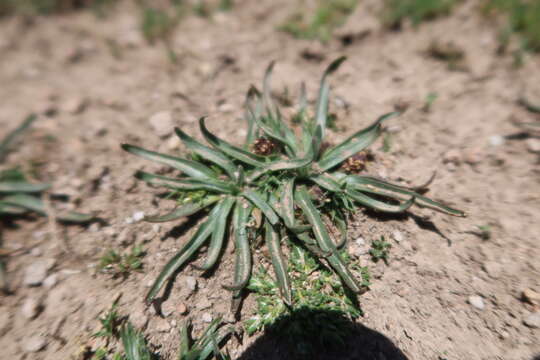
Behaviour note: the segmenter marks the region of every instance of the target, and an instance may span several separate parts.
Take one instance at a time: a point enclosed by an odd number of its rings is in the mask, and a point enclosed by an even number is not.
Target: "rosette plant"
[[[340,252],[347,240],[347,215],[361,206],[388,213],[402,213],[414,205],[431,208],[450,215],[464,216],[463,212],[427,198],[411,189],[384,181],[369,175],[345,173],[340,166],[346,160],[365,149],[379,137],[383,121],[400,113],[394,112],[383,115],[367,127],[353,134],[343,142],[333,147],[323,146],[328,116],[329,96],[329,75],[335,71],[346,58],[341,57],[331,63],[322,76],[314,116],[308,116],[305,87],[302,86],[298,118],[301,123],[301,136],[297,138],[293,129],[286,122],[271,96],[270,84],[273,62],[266,70],[262,93],[252,86],[246,98],[247,137],[242,147],[231,144],[208,130],[205,117],[199,120],[200,130],[207,144],[199,142],[177,127],[175,131],[190,152],[189,159],[152,152],[136,146],[123,144],[121,148],[135,155],[170,166],[182,172],[178,177],[168,177],[140,171],[135,176],[153,186],[164,187],[183,194],[181,203],[171,213],[145,218],[151,222],[171,221],[203,211],[209,211],[208,216],[192,237],[165,266],[146,296],[147,302],[151,302],[168,279],[194,256],[202,246],[208,242],[208,254],[205,261],[197,267],[205,271],[215,266],[229,232],[233,235],[235,248],[235,266],[233,283],[225,287],[238,296],[250,279],[252,267],[251,249],[257,245],[256,238],[263,237],[270,256],[283,301],[290,304],[292,290],[283,249],[287,241],[296,241],[328,264],[350,290],[359,293],[364,290],[349,270]]]

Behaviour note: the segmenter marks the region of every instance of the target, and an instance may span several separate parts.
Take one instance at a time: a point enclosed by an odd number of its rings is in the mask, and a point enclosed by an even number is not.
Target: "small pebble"
[[[532,138],[530,138],[526,140],[527,151],[534,153],[540,153],[540,139]]]
[[[471,296],[469,296],[468,301],[469,304],[476,308],[480,310],[483,310],[485,307],[485,305],[482,297],[475,295]]]
[[[397,230],[392,233],[392,235],[393,239],[398,243],[404,240],[404,236],[403,235],[400,231]]]
[[[203,313],[201,317],[204,322],[208,323],[212,322],[213,318],[211,314],[209,313]]]
[[[530,289],[526,288],[528,289],[523,290],[522,295],[522,299],[527,302],[531,304],[537,303],[540,304],[540,293],[537,292],[531,289]]]
[[[533,313],[532,313],[525,317],[525,318],[523,321],[525,325],[531,328],[540,328],[540,311],[538,311]]]
[[[151,126],[155,132],[159,137],[166,137],[171,134],[174,128],[173,120],[172,115],[170,111],[163,111],[157,113],[150,117],[149,122]]]
[[[503,137],[499,135],[494,135],[490,137],[489,140],[490,145],[495,147],[498,146],[503,145],[505,141],[504,137]]]
[[[40,248],[38,247],[33,248],[30,252],[30,255],[35,256],[33,257],[38,257],[42,255],[42,252]]]
[[[37,335],[34,335],[28,338],[27,338],[22,341],[22,347],[23,351],[27,353],[31,353],[38,352],[44,349],[47,345],[47,341],[45,337]]]
[[[188,311],[187,307],[184,303],[180,303],[178,306],[178,310],[179,314],[183,315],[187,313]]]
[[[42,305],[37,299],[33,298],[27,298],[24,302],[21,308],[21,313],[23,317],[29,320],[36,318],[38,316],[42,309]]]
[[[47,261],[43,260],[37,260],[28,266],[26,269],[23,281],[24,285],[29,286],[40,286],[45,279],[46,278],[49,265],[48,265]]]
[[[459,165],[461,162],[461,154],[459,150],[455,149],[452,149],[443,154],[443,163],[448,164]]]
[[[142,211],[136,211],[138,212],[134,212],[132,216],[133,221],[137,222],[142,220],[143,218],[144,220],[145,213]]]
[[[185,282],[186,280],[186,285],[188,289],[192,292],[196,291],[197,287],[197,281],[194,277],[190,276],[187,276]]]

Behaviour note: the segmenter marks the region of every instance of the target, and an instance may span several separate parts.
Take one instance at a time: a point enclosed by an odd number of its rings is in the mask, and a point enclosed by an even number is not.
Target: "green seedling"
[[[357,4],[357,0],[347,0],[325,1],[317,1],[318,6],[315,10],[314,14],[309,14],[304,10],[300,11],[289,18],[279,29],[289,33],[295,37],[305,39],[317,39],[323,42],[329,41],[335,28],[341,26],[353,11]]]
[[[119,333],[120,338],[124,349],[125,355],[124,360],[151,360],[155,358],[152,353],[149,349],[144,335],[135,329],[130,322],[126,322],[122,327]]]
[[[453,216],[465,216],[465,213],[430,199],[408,188],[365,174],[352,174],[342,170],[342,163],[366,149],[381,135],[383,121],[400,114],[393,112],[383,115],[370,125],[332,147],[322,146],[327,126],[330,87],[328,78],[346,58],[341,57],[330,64],[322,76],[314,117],[302,116],[302,135],[298,139],[282,116],[271,95],[270,79],[274,63],[267,68],[261,93],[252,86],[246,98],[246,119],[248,127],[246,141],[242,147],[233,145],[209,131],[206,118],[199,119],[199,127],[208,145],[201,143],[177,127],[175,132],[194,156],[184,158],[162,154],[127,144],[121,145],[125,151],[149,160],[167,165],[181,172],[176,178],[139,171],[135,176],[153,186],[167,188],[175,192],[204,190],[208,194],[197,202],[187,201],[167,214],[145,217],[148,222],[165,222],[208,211],[208,217],[174,257],[167,263],[147,294],[146,301],[150,303],[155,299],[163,285],[196,254],[203,245],[208,244],[208,257],[196,267],[206,271],[214,268],[224,247],[227,232],[233,236],[236,259],[232,284],[223,287],[233,292],[233,298],[238,299],[250,280],[252,267],[252,249],[258,246],[257,238],[262,238],[269,252],[281,295],[285,304],[292,304],[292,286],[282,246],[289,240],[299,242],[333,270],[351,292],[362,293],[366,288],[353,276],[340,250],[347,242],[347,221],[350,215],[361,206],[387,213],[401,213],[416,205],[433,209]],[[300,112],[306,114],[305,91],[300,101]]]
[[[119,276],[126,277],[133,271],[141,272],[143,267],[142,258],[144,257],[145,253],[141,245],[138,245],[133,247],[129,253],[125,254],[120,254],[114,250],[110,249],[101,257],[98,267],[99,270],[111,274],[115,277]]]
[[[395,29],[400,27],[403,21],[407,19],[411,21],[413,25],[417,25],[424,21],[433,19],[442,16],[448,15],[451,11],[455,4],[461,0],[384,0],[384,9],[382,13],[382,22],[386,27]]]
[[[477,225],[478,231],[479,229],[478,236],[483,240],[487,240],[491,239],[492,235],[492,230],[490,225]]]
[[[377,262],[382,259],[385,263],[387,266],[388,264],[388,258],[390,249],[392,246],[390,243],[386,242],[383,236],[382,235],[380,240],[374,240],[371,245],[371,249],[369,250],[369,254],[371,255],[373,262]]]
[[[106,338],[107,342],[113,339],[118,339],[122,325],[125,323],[126,318],[120,315],[117,310],[117,302],[114,302],[109,311],[102,317],[98,319],[101,325],[101,329],[92,335],[94,337],[99,337]]]
[[[421,109],[425,112],[429,112],[431,111],[434,104],[438,97],[438,94],[434,92],[430,92],[426,97],[423,108]]]

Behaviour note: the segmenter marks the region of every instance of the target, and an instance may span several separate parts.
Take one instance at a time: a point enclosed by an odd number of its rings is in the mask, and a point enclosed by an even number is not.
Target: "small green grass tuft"
[[[380,240],[373,240],[369,253],[371,255],[372,259],[375,262],[379,262],[377,261],[382,260],[384,261],[387,266],[388,264],[388,260],[390,248],[393,246],[390,243],[386,242],[383,236],[382,235]]]
[[[0,0],[0,16],[17,15],[29,16],[36,15],[49,15],[87,8],[89,8],[94,11],[99,15],[104,15],[107,7],[112,5],[117,0],[88,0],[84,1],[74,0]]]
[[[488,0],[485,4],[483,9],[486,14],[507,13],[507,23],[506,28],[501,33],[501,45],[504,49],[509,40],[510,33],[518,33],[521,37],[522,42],[521,45],[522,49],[528,50],[536,52],[540,52],[540,1],[536,0],[531,1],[513,0]]]
[[[114,302],[109,310],[103,317],[99,318],[99,321],[101,325],[101,329],[92,335],[94,337],[101,337],[107,339],[107,341],[118,338],[120,333],[120,328],[125,322],[126,318],[120,315],[117,309],[117,302]]]
[[[110,249],[101,257],[98,266],[98,270],[111,274],[115,277],[121,276],[125,278],[129,276],[130,273],[134,271],[141,272],[143,267],[142,258],[146,255],[141,245],[137,245],[132,248],[130,252],[126,254],[119,254],[116,250]]]
[[[318,1],[318,5],[313,14],[308,14],[304,9],[290,17],[284,24],[279,27],[280,30],[287,32],[297,38],[306,39],[316,39],[325,42],[329,41],[335,28],[341,26],[353,11],[357,4],[357,0],[337,0],[333,1]]]
[[[301,247],[295,244],[291,244],[291,250],[288,271],[291,277],[292,289],[292,306],[287,306],[279,296],[280,292],[278,284],[263,267],[254,273],[248,287],[256,296],[257,307],[256,314],[245,321],[246,332],[250,335],[273,325],[281,318],[302,309],[311,309],[317,311],[330,311],[339,313],[350,319],[357,319],[362,313],[356,299],[341,282],[338,276],[319,262],[315,257]],[[341,252],[345,259],[350,264],[350,268],[353,273],[362,279],[361,286],[368,287],[370,277],[367,268],[358,266],[350,261],[346,252]],[[290,336],[305,336],[301,333],[296,334],[291,332]],[[302,328],[302,321],[294,325]]]
[[[382,13],[382,21],[385,26],[389,28],[396,29],[400,28],[402,22],[406,19],[410,20],[413,25],[417,25],[424,21],[430,20],[441,16],[448,15],[451,11],[455,4],[461,0],[385,0],[384,9]]]

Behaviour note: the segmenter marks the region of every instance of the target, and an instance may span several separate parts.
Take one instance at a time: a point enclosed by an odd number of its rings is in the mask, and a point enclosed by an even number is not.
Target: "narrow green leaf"
[[[175,132],[180,139],[184,142],[189,149],[203,158],[217,165],[227,172],[227,173],[231,179],[235,179],[235,174],[236,168],[231,160],[226,156],[222,153],[206,146],[197,141],[178,128],[175,128]]]
[[[280,160],[272,162],[267,164],[263,167],[252,172],[248,177],[248,183],[252,182],[261,176],[267,173],[272,172],[284,170],[289,170],[296,169],[304,167],[308,165],[313,161],[312,152],[309,152],[304,158],[288,160]]]
[[[370,126],[357,132],[340,144],[324,153],[318,164],[322,172],[330,169],[339,164],[351,156],[363,150],[373,143],[379,136],[381,132],[381,126],[382,122],[392,117],[401,114],[398,112],[392,112],[381,116]]]
[[[275,65],[275,61],[271,61],[266,70],[265,75],[263,81],[263,97],[264,105],[267,111],[272,118],[275,118],[275,112],[274,114],[275,105],[272,99],[271,90],[271,76]]]
[[[202,350],[199,356],[198,360],[207,360],[210,355],[214,355],[215,359],[225,359],[220,356],[219,349],[225,338],[234,332],[234,328],[229,327],[224,331],[211,337],[210,341],[208,341]]]
[[[192,202],[187,203],[177,207],[169,213],[164,215],[145,217],[144,220],[150,222],[165,222],[178,219],[187,216],[194,214],[221,199],[221,196],[206,196],[202,201]]]
[[[258,167],[263,166],[266,160],[264,157],[254,154],[248,152],[230,144],[214,135],[209,132],[205,126],[205,119],[201,118],[199,121],[201,131],[207,142],[217,149],[223,152],[229,156],[237,160],[245,163],[250,165]]]
[[[48,216],[44,204],[40,198],[30,195],[22,193],[4,197],[1,201],[6,204],[30,210],[44,216]],[[71,222],[87,222],[95,218],[91,215],[74,212],[68,212],[70,213],[56,215],[56,219],[60,221]]]
[[[244,105],[245,109],[244,117],[248,125],[248,127],[244,146],[244,150],[248,150],[250,145],[253,144],[256,138],[256,133],[255,118],[261,115],[257,112],[256,107],[253,106],[253,102],[259,101],[260,95],[258,90],[252,85],[249,89],[247,93]]]
[[[413,197],[418,206],[430,208],[450,215],[463,217],[466,216],[465,212],[447,206],[439,202],[430,199],[424,196],[402,186],[378,179],[371,176],[362,176],[350,175],[345,177],[342,181],[346,183],[355,190],[377,194],[394,198],[398,200],[408,200]]]
[[[272,263],[275,271],[277,282],[279,286],[281,294],[285,303],[292,306],[292,296],[291,283],[287,271],[287,264],[283,258],[283,254],[281,250],[280,237],[278,232],[274,227],[274,226],[267,221],[265,221],[265,232],[266,230],[265,238],[266,244],[271,257]]]
[[[261,195],[250,189],[246,189],[241,195],[243,196],[251,202],[258,208],[261,210],[261,211],[270,222],[271,224],[275,225],[279,220],[277,215],[272,208],[264,199]]]
[[[34,114],[29,114],[25,119],[19,126],[5,137],[0,143],[0,162],[7,155],[8,149],[12,144],[18,136],[19,136],[36,120],[37,116]]]
[[[185,191],[186,190],[203,190],[227,194],[231,194],[237,190],[235,185],[215,179],[207,179],[204,181],[191,179],[173,178],[155,174],[148,173],[143,171],[136,171],[135,177],[140,180],[144,181],[154,186]]]
[[[327,68],[323,74],[320,82],[320,86],[318,99],[316,109],[315,122],[317,126],[320,126],[321,130],[321,140],[324,136],[326,127],[328,108],[328,99],[330,87],[327,80],[328,76],[334,72],[338,69],[342,62],[346,60],[346,57],[342,56],[332,62]]]
[[[351,198],[357,202],[363,205],[374,209],[382,212],[393,213],[400,213],[405,211],[413,205],[416,199],[413,197],[406,201],[398,205],[389,204],[385,202],[374,199],[358,191],[350,189],[346,189],[346,194]]]
[[[328,174],[318,174],[310,177],[310,180],[314,182],[319,186],[324,189],[333,192],[338,192],[338,193],[343,191],[342,187],[338,181],[332,178],[332,176]]]
[[[212,232],[217,214],[221,208],[223,202],[221,202],[215,206],[210,213],[207,220],[198,228],[194,235],[181,249],[165,266],[153,284],[146,297],[146,302],[151,303],[159,291],[168,279],[183,265],[190,259],[193,255],[205,242]]]
[[[135,330],[129,321],[127,324],[123,326],[120,332],[120,336],[126,355],[126,360],[151,360],[152,356],[150,351],[147,346],[146,341],[143,335]]]
[[[251,255],[247,230],[247,223],[253,207],[244,201],[237,201],[233,215],[235,246],[235,252],[236,256],[235,265],[234,284],[228,286],[224,285],[223,287],[228,290],[234,291],[238,291],[244,288],[249,281],[251,274]]]
[[[30,193],[41,192],[50,188],[50,184],[42,184],[44,183],[35,184],[24,182],[7,181],[3,182],[0,182],[0,192],[12,193],[15,192],[23,192]]]
[[[179,170],[192,177],[198,179],[208,179],[215,178],[216,174],[211,169],[206,166],[196,162],[167,155],[151,151],[135,146],[127,144],[121,144],[122,148],[126,151],[140,157],[167,165]]]
[[[219,211],[216,216],[216,222],[215,226],[208,249],[207,259],[203,265],[198,267],[202,270],[207,270],[213,267],[217,261],[220,253],[222,249],[228,222],[228,218],[231,210],[235,202],[235,198],[232,197],[228,197],[223,200],[223,205]]]
[[[308,221],[313,227],[313,232],[317,241],[317,243],[322,251],[329,254],[326,258],[330,265],[338,274],[346,285],[354,292],[360,292],[361,288],[354,277],[347,268],[337,251],[336,246],[330,237],[321,219],[317,209],[316,209],[311,200],[309,194],[304,186],[302,186],[296,191],[295,196],[296,201],[301,208]]]

